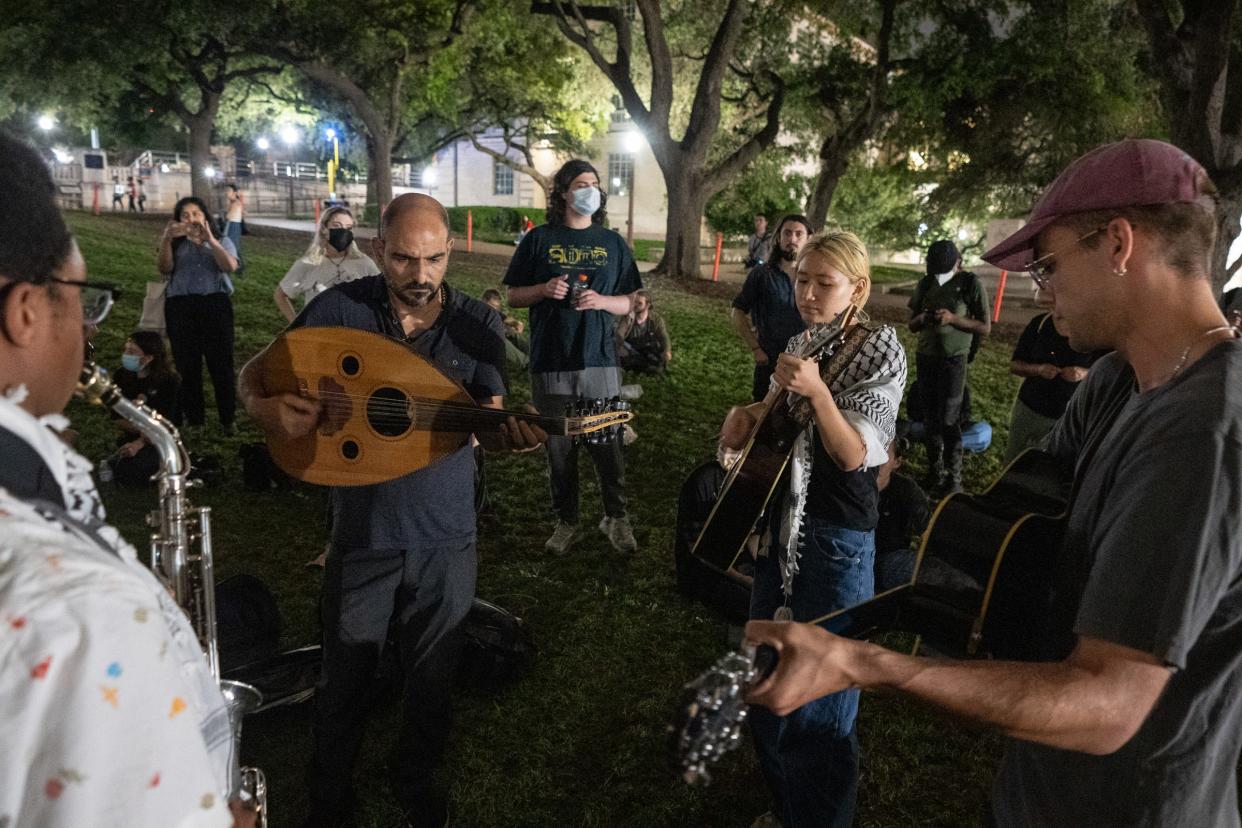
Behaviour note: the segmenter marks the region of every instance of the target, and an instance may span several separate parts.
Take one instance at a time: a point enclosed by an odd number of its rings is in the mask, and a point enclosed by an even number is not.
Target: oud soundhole
[[[412,423],[408,406],[410,399],[399,389],[387,387],[376,390],[368,399],[366,416],[371,428],[380,435],[386,437],[398,437],[410,430]]]
[[[341,369],[344,374],[351,377],[356,376],[360,370],[360,361],[356,356],[348,355],[343,358],[341,364]]]
[[[341,446],[341,450],[344,457],[348,460],[352,461],[357,459],[360,453],[360,448],[357,442],[350,440],[345,440]]]

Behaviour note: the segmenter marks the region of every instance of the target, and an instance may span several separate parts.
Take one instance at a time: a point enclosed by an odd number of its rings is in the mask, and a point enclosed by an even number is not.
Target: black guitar
[[[1048,613],[1071,486],[1055,459],[1041,451],[1025,451],[1006,468],[999,479],[981,494],[953,494],[940,501],[923,536],[911,582],[875,596],[872,600],[827,615],[815,621],[844,620],[841,636],[863,639],[877,632],[892,630],[918,634],[920,646],[953,658],[986,657],[1023,660],[1041,659],[1072,641],[1067,627]],[[776,669],[776,652],[766,646],[729,653],[686,688],[686,699],[675,727],[676,748],[683,777],[692,784],[710,781],[708,767],[741,741],[741,726],[748,712],[742,695]]]
[[[803,398],[776,387],[766,396],[764,412],[753,428],[739,458],[730,469],[716,503],[691,551],[692,555],[722,573],[733,565],[763,512],[787,464],[797,437],[807,425],[809,415]],[[814,358],[823,363],[821,373],[828,384],[846,368],[872,329],[860,324],[851,327],[857,310],[852,304],[815,337],[804,342],[796,355]]]

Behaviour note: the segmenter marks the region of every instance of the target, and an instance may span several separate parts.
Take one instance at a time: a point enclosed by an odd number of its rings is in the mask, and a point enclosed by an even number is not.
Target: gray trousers
[[[346,810],[352,795],[352,772],[361,743],[381,653],[391,633],[399,652],[404,682],[403,718],[391,766],[394,793],[405,809],[416,808],[432,788],[432,775],[445,749],[451,715],[451,690],[462,643],[463,623],[474,599],[476,571],[475,538],[401,549],[330,548],[322,587],[323,667],[314,702],[313,721],[314,744],[308,776],[312,801],[317,812],[330,813]]]
[[[619,394],[620,378],[618,368],[602,367],[573,372],[549,372],[532,374],[532,402],[542,415],[549,416],[565,416],[567,408],[582,399],[608,399]],[[549,437],[546,447],[549,464],[552,504],[554,510],[560,520],[571,525],[579,523],[579,442],[572,437]],[[596,469],[605,515],[618,518],[626,516],[626,502],[622,442],[619,435],[597,444],[586,443],[585,447]]]

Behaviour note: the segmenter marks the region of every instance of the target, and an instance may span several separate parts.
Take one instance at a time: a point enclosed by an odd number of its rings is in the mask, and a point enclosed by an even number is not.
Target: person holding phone
[[[174,209],[174,217],[165,228],[159,244],[156,267],[168,282],[165,298],[166,326],[176,368],[182,379],[178,399],[178,426],[183,421],[192,427],[202,427],[205,420],[205,406],[202,385],[202,368],[205,361],[213,385],[221,430],[227,434],[233,433],[236,404],[236,384],[234,366],[234,319],[231,298],[234,289],[230,276],[238,268],[236,249],[228,238],[217,239],[213,234],[211,216],[206,204],[198,197],[188,196],[179,200]]]

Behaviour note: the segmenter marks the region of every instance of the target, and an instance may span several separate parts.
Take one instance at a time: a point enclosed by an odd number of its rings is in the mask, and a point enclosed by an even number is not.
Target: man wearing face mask
[[[556,173],[547,210],[548,221],[524,236],[504,276],[510,307],[529,307],[531,328],[530,368],[533,404],[545,415],[564,416],[567,406],[580,399],[611,398],[620,394],[620,371],[614,336],[614,318],[631,312],[635,293],[643,286],[631,251],[621,236],[604,226],[606,196],[600,191],[597,171],[585,160],[570,160]],[[578,446],[572,438],[552,437],[547,441],[553,506],[559,521],[545,546],[552,554],[565,554],[579,537]],[[626,512],[622,450],[620,437],[586,445],[599,477],[605,515],[598,526],[616,550],[631,553],[637,546]]]
[[[403,720],[391,765],[394,794],[412,826],[441,826],[448,822],[447,796],[433,776],[447,741],[451,711],[451,685],[462,641],[462,625],[475,594],[474,450],[467,445],[427,467],[382,484],[330,488],[331,538],[324,574],[321,610],[324,635],[323,666],[314,706],[314,744],[308,773],[312,813],[307,826],[347,825],[353,806],[352,766],[361,745],[371,684],[391,626],[394,630],[406,681]],[[383,273],[334,286],[313,298],[290,327],[342,326],[387,335],[435,364],[483,405],[500,409],[505,391],[503,323],[493,309],[449,287],[445,279],[452,244],[447,213],[437,201],[422,194],[405,194],[388,204],[373,250]],[[290,394],[268,395],[261,384],[266,349],[243,368],[239,381],[242,403],[265,432],[295,439],[316,428],[321,410],[319,401]],[[536,447],[547,437],[541,430],[509,420],[501,433],[476,435],[486,450],[522,450]]]
[[[379,270],[373,261],[358,248],[353,235],[355,223],[352,213],[346,207],[336,206],[322,212],[315,237],[301,258],[294,263],[272,294],[275,304],[287,321],[292,322],[296,315],[292,300],[303,296],[305,301],[334,285],[377,274]]]
[[[749,272],[741,290],[732,303],[731,319],[737,333],[750,349],[755,362],[752,391],[754,402],[762,401],[767,393],[774,366],[790,338],[806,328],[795,304],[793,286],[796,258],[812,231],[808,218],[798,215],[785,215],[770,238],[771,249],[768,260],[759,264]]]

